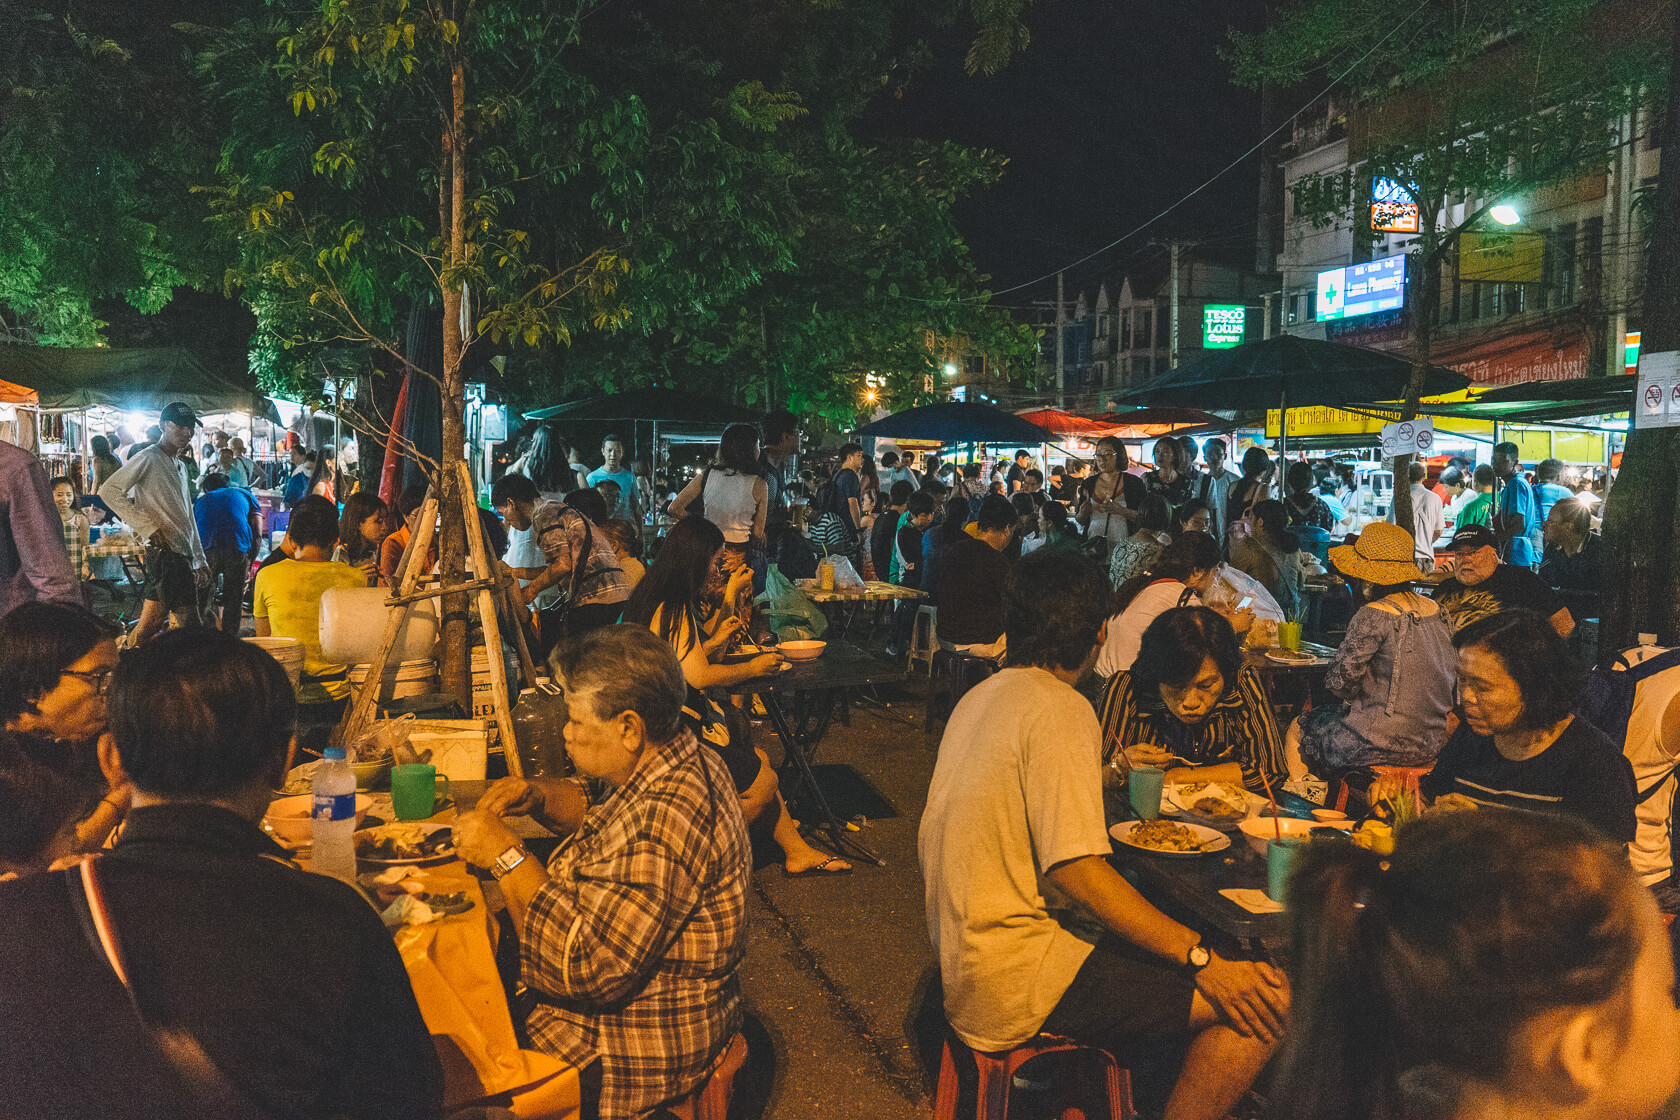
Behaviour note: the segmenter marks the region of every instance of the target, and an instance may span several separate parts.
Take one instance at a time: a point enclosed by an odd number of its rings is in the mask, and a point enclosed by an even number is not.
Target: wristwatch
[[[490,870],[492,874],[498,881],[510,873],[527,858],[528,853],[522,844],[515,844],[501,853],[491,865]]]
[[[1211,953],[1205,946],[1198,942],[1187,950],[1186,965],[1192,973],[1197,973],[1211,962]]]

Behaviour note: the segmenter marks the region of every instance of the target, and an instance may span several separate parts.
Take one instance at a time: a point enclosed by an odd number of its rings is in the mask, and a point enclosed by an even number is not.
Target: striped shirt
[[[1122,670],[1110,679],[1098,713],[1104,734],[1104,763],[1119,749],[1147,742],[1162,748],[1193,766],[1213,766],[1234,761],[1241,764],[1244,785],[1255,790],[1263,788],[1261,773],[1275,785],[1286,773],[1283,745],[1265,688],[1254,668],[1244,667],[1204,721],[1197,725],[1184,724],[1169,712],[1158,693],[1145,696],[1133,688],[1131,670]]]
[[[521,937],[523,982],[541,999],[526,1022],[535,1045],[580,1068],[598,1057],[603,1072],[599,1114],[604,1119],[640,1117],[696,1088],[741,1024],[737,971],[744,955],[750,847],[734,786],[721,760],[685,730],[668,745],[653,750],[627,782],[591,808],[579,829],[558,848],[549,862],[550,881],[539,889],[526,914]]]

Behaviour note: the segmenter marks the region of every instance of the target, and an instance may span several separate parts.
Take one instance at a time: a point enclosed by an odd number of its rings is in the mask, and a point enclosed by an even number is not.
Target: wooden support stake
[[[494,572],[485,543],[483,528],[479,521],[471,477],[466,463],[459,463],[458,468],[458,489],[471,557],[481,585],[477,593],[476,604],[485,641],[486,659],[491,681],[492,704],[508,771],[514,777],[524,777],[513,729],[505,667],[492,587]]]
[[[349,747],[373,721],[383,684],[384,670],[397,639],[406,611],[398,609],[389,609],[383,638],[363,683],[354,692],[354,697],[334,734],[334,745]],[[437,518],[438,502],[430,488],[421,509],[418,523],[399,571],[399,597],[412,596],[422,576]]]

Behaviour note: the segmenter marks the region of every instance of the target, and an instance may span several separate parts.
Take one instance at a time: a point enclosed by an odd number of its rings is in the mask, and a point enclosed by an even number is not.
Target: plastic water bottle
[[[355,777],[346,760],[345,749],[330,746],[324,750],[324,762],[315,771],[312,782],[312,824],[313,846],[311,868],[314,872],[353,882],[356,874],[353,834],[355,827]]]
[[[572,770],[563,748],[563,735],[567,716],[564,692],[547,677],[538,677],[533,688],[523,689],[512,714],[517,749],[526,777],[559,777],[568,775]]]

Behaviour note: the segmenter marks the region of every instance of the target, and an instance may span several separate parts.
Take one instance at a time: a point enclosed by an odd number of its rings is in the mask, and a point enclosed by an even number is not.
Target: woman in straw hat
[[[1323,705],[1305,715],[1289,728],[1287,750],[1292,777],[1300,777],[1306,769],[1324,778],[1339,771],[1370,765],[1428,766],[1443,743],[1446,718],[1454,700],[1455,659],[1450,630],[1436,603],[1412,590],[1411,583],[1424,577],[1415,563],[1412,536],[1398,525],[1372,522],[1354,542],[1331,549],[1328,558],[1339,573],[1353,583],[1356,597],[1365,604],[1356,612],[1329,669],[1325,684],[1343,703]]]

